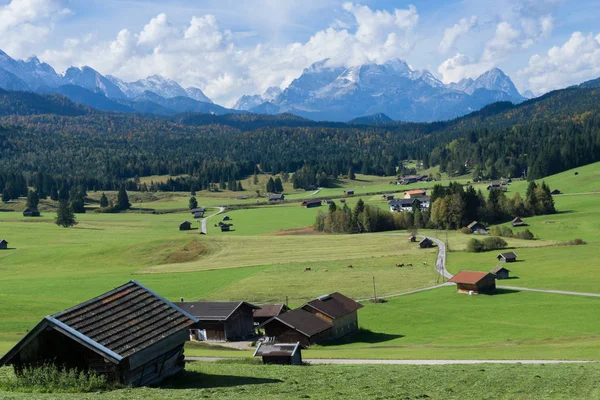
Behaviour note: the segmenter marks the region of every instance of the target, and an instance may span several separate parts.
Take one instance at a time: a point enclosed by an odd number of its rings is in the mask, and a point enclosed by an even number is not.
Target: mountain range
[[[289,113],[313,120],[342,121],[381,121],[394,120],[412,122],[426,122],[452,119],[480,109],[488,104],[500,101],[519,103],[527,99],[517,91],[510,78],[499,69],[492,69],[476,79],[464,79],[457,83],[445,84],[427,70],[413,71],[405,61],[394,59],[382,64],[371,63],[347,68],[333,65],[327,59],[307,67],[287,88],[271,87],[263,95],[243,95],[230,110],[214,103],[197,87],[184,88],[175,81],[156,75],[133,82],[126,82],[114,76],[105,76],[88,66],[68,68],[64,74],[58,74],[51,66],[35,57],[25,60],[15,60],[0,50],[0,88],[15,91],[27,91],[43,94],[59,93],[75,102],[105,111],[167,115],[193,112],[219,115],[241,113],[276,114]]]
[[[329,65],[329,59],[314,64],[308,68],[284,90],[280,94],[269,100],[267,95],[249,97],[244,95],[233,108],[252,112],[269,113],[289,112],[304,117],[317,120],[346,121],[375,114],[383,114],[394,120],[417,122],[426,122],[452,119],[480,109],[493,102],[504,101],[519,103],[527,99],[519,93],[510,78],[499,69],[495,68],[483,74],[476,79],[464,79],[457,83],[445,84],[427,70],[413,71],[405,61],[394,59],[382,64],[366,64],[348,68]],[[264,103],[250,107],[263,99]]]

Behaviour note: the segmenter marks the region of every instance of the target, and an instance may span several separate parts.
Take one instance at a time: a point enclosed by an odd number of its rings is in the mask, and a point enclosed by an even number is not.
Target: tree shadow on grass
[[[363,343],[374,344],[381,343],[405,337],[404,335],[398,334],[390,334],[377,332],[373,332],[368,330],[361,329],[357,333],[350,335],[337,339],[328,341],[320,344],[322,346],[331,346],[347,344],[354,343]]]
[[[213,375],[201,373],[193,371],[186,371],[181,375],[165,381],[166,382],[160,387],[164,389],[203,389],[229,387],[279,383],[284,382],[279,379],[258,378],[241,376],[219,375]]]

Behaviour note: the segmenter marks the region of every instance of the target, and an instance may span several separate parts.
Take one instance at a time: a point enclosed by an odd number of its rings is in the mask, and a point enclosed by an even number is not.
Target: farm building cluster
[[[400,199],[395,199],[394,196],[384,196],[385,199],[390,201],[387,202],[391,212],[399,212],[412,211],[416,209],[422,210],[426,210],[430,208],[430,197],[428,197],[425,190],[418,189],[404,192],[404,197]]]

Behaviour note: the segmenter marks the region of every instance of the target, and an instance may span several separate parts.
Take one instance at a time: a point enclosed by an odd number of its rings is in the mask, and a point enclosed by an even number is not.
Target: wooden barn
[[[431,239],[427,238],[424,238],[419,244],[420,248],[432,248],[434,244],[434,243]]]
[[[509,275],[510,271],[506,268],[501,266],[498,266],[493,269],[490,272],[495,275],[497,280],[502,280],[509,279]]]
[[[308,200],[310,201],[305,201],[300,205],[304,208],[310,208],[321,207],[322,205],[322,201],[320,200]]]
[[[412,236],[409,236],[408,240],[410,241],[408,242],[413,242],[413,243],[417,241],[417,237],[415,235],[410,235]]]
[[[262,305],[255,309],[253,313],[254,324],[259,325],[267,321],[272,318],[284,313],[290,310],[289,307],[283,304],[276,304],[272,305]]]
[[[195,212],[197,213],[193,213],[193,218],[195,219],[199,219],[204,218],[204,212]]]
[[[192,229],[192,223],[188,221],[183,221],[179,226],[179,230],[182,231],[188,231]]]
[[[560,190],[556,189],[555,189],[551,191],[551,195],[559,195],[563,193]]]
[[[285,343],[293,343],[298,342],[304,347],[308,347],[312,344],[326,340],[330,338],[333,325],[316,315],[301,308],[284,313],[271,319],[257,327],[265,330],[265,336],[276,342]]]
[[[132,281],[109,292],[62,312],[46,317],[35,327],[0,360],[0,366],[12,365],[17,375],[23,368],[51,363],[68,368],[94,372],[106,376],[108,380],[130,386],[158,385],[163,379],[181,372],[184,368],[184,343],[188,340],[190,327],[197,322],[195,318],[137,282]]]
[[[364,307],[361,304],[337,292],[330,294],[321,296],[305,304],[302,309],[314,314],[329,323],[333,326],[330,336],[330,338],[338,338],[358,331],[358,315],[357,311]]]
[[[2,239],[0,239],[0,250],[4,250],[8,249],[8,242],[6,240]]]
[[[174,304],[195,317],[199,322],[191,328],[190,336],[195,340],[220,341],[231,341],[244,339],[254,335],[253,312],[257,307],[245,302],[179,302]]]
[[[39,217],[40,215],[40,213],[38,209],[36,208],[28,208],[23,211],[23,216],[26,217]]]
[[[496,290],[495,276],[491,273],[462,270],[447,282],[457,283],[457,292],[464,294],[493,294]]]
[[[507,262],[505,263],[516,262],[517,260],[517,255],[513,252],[508,252],[504,253],[500,253],[497,257],[498,262]]]
[[[269,197],[268,201],[273,202],[281,201],[285,200],[285,198],[284,194],[273,194]]]
[[[197,207],[199,208],[195,208],[190,210],[191,214],[201,213],[205,213],[205,211],[206,211],[204,207]]]
[[[473,221],[472,223],[467,226],[467,227],[472,233],[476,233],[487,234],[487,231],[485,225],[482,224],[477,221]]]
[[[221,232],[230,232],[231,230],[231,224],[221,224],[220,226]]]
[[[266,364],[295,365],[302,365],[301,344],[298,342],[294,344],[282,343],[266,343],[260,342],[254,353],[253,357],[262,357],[263,363]]]
[[[527,224],[519,217],[515,217],[511,222],[512,226],[514,227],[518,227],[527,226]]]
[[[389,201],[394,200],[395,196],[396,195],[388,194],[384,194],[383,197],[384,200]]]

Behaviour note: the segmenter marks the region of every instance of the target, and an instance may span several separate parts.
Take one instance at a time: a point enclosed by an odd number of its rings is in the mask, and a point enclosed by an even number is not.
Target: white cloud
[[[22,57],[28,55],[24,52],[24,48],[31,48],[32,45],[39,45],[43,42],[53,29],[53,22],[57,19],[69,14],[70,10],[62,6],[62,2],[57,0],[13,0],[6,5],[0,8],[0,48],[8,52],[15,57]]]
[[[250,48],[241,48],[236,45],[238,34],[222,28],[214,15],[193,16],[186,26],[174,26],[165,14],[160,14],[150,20],[139,33],[133,33],[126,29],[121,30],[114,41],[99,42],[90,37],[80,40],[71,40],[60,50],[49,50],[39,56],[62,71],[71,65],[89,65],[104,74],[112,74],[126,80],[137,80],[156,73],[174,79],[185,86],[197,86],[218,103],[232,105],[242,94],[261,93],[270,86],[284,86],[300,75],[303,69],[316,62],[329,57],[331,65],[354,65],[370,61],[383,62],[395,57],[405,57],[412,49],[416,40],[413,31],[418,23],[419,16],[414,6],[390,11],[374,10],[366,6],[346,2],[342,7],[345,14],[344,25],[335,20],[331,26],[315,33],[307,41],[280,46],[269,44],[260,44]]]
[[[441,52],[446,53],[453,47],[455,42],[462,36],[466,34],[474,28],[477,22],[477,16],[473,16],[469,19],[463,18],[457,23],[451,27],[445,29],[443,38],[439,46]]]
[[[544,55],[535,55],[530,58],[528,66],[520,71],[520,75],[526,78],[530,89],[536,93],[545,93],[551,90],[561,88],[600,76],[600,35],[584,34],[580,32],[574,32],[568,41],[561,46],[554,46]]]

